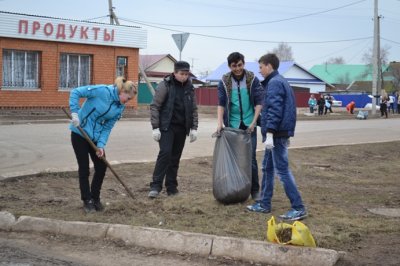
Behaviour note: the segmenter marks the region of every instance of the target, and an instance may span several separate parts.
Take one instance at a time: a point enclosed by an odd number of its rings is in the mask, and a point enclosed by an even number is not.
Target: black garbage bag
[[[251,189],[251,135],[244,130],[225,127],[221,132],[220,136],[216,140],[213,157],[213,194],[216,200],[225,204],[230,204],[242,202],[248,199]]]

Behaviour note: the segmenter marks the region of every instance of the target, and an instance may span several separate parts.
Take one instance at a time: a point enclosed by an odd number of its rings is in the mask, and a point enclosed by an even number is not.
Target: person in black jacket
[[[165,185],[169,196],[178,194],[178,189],[177,174],[182,153],[187,135],[189,135],[190,142],[194,142],[197,138],[198,118],[196,99],[193,84],[189,78],[190,64],[184,61],[177,61],[174,66],[174,73],[169,75],[159,84],[150,107],[151,113],[151,123],[153,130],[152,135],[154,140],[158,142],[160,149],[153,174],[153,180],[150,184],[150,191],[147,197],[154,198],[158,197],[162,189],[164,178],[165,176]]]
[[[324,95],[321,95],[317,102],[318,108],[318,115],[323,115],[325,104],[325,100],[323,96]]]

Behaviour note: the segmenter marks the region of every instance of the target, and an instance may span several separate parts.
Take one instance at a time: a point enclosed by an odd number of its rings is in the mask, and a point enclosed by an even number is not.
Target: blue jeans
[[[287,147],[289,138],[285,137],[279,138],[274,138],[274,148],[270,150],[265,150],[265,153],[262,166],[263,177],[262,181],[261,194],[261,205],[266,209],[271,209],[271,202],[273,194],[274,186],[274,177],[276,173],[280,179],[286,194],[290,201],[292,209],[300,210],[304,209],[304,207],[301,196],[297,188],[294,177],[292,173],[289,168],[288,155],[288,151]]]

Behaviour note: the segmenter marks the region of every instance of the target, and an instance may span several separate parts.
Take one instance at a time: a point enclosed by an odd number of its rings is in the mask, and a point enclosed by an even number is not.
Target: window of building
[[[127,74],[127,61],[128,61],[127,57],[123,57],[119,56],[117,58],[116,72],[116,76],[122,76],[128,79]]]
[[[61,54],[60,67],[60,74],[59,87],[62,88],[68,88],[66,89],[75,88],[81,86],[89,85],[91,82],[91,61],[92,55],[65,54]]]
[[[3,49],[3,53],[2,86],[3,88],[28,89],[35,89],[39,88],[39,66],[40,52],[34,51],[10,50]]]

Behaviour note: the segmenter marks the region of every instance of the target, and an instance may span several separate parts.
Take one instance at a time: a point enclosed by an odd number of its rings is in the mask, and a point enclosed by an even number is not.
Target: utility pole
[[[110,24],[113,24],[120,25],[120,24],[116,15],[113,10],[115,8],[112,5],[112,0],[108,0],[109,6],[109,12],[110,20]]]
[[[191,69],[193,73],[194,70],[194,60],[197,60],[197,58],[190,57],[189,59],[191,59]]]
[[[114,24],[114,21],[116,25],[120,25],[119,21],[114,11],[113,12],[114,7],[112,5],[112,0],[108,0],[109,6],[110,20],[110,24]],[[144,70],[141,67],[139,62],[139,71],[141,75],[144,79],[145,80],[149,90],[154,97],[155,91],[146,74]]]
[[[374,0],[374,30],[373,53],[373,69],[372,92],[372,96],[374,97],[372,103],[372,115],[376,115],[376,104],[380,94],[381,94],[380,87],[381,66],[379,65],[381,64],[380,59],[380,38],[379,21],[380,17],[378,15],[378,0]]]

